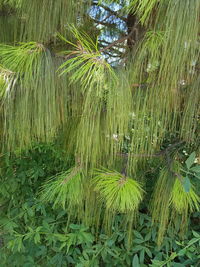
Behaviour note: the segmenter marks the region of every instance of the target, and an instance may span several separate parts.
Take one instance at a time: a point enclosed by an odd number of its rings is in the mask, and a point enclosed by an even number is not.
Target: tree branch
[[[173,159],[170,156],[170,152],[175,148],[185,143],[184,141],[179,141],[181,142],[174,143],[173,145],[169,146],[165,149],[157,153],[153,154],[133,154],[131,153],[132,156],[137,157],[149,157],[147,158],[154,157],[165,157],[168,169],[170,173],[179,179],[181,183],[183,182],[182,177],[179,173],[174,172],[174,170],[172,168]],[[117,154],[125,158],[128,158],[129,154],[127,153],[119,153]]]
[[[98,6],[102,8],[108,12],[109,12],[113,15],[122,20],[125,22],[127,22],[127,18],[124,17],[119,15],[118,11],[115,11],[109,8],[109,7],[102,4],[93,2],[92,6],[93,5],[94,6]]]
[[[135,157],[161,157],[167,155],[165,154],[169,154],[169,150],[170,151],[178,146],[183,145],[181,144],[185,143],[185,141],[181,141],[176,143],[175,143],[170,146],[167,147],[167,148],[160,151],[154,154],[135,154],[131,153],[130,155],[133,155]],[[127,153],[119,153],[117,154],[125,157],[128,157],[129,154]]]
[[[123,42],[129,39],[134,31],[134,27],[132,30],[128,35],[121,38],[113,42],[104,48],[99,50],[100,52],[104,52],[104,51],[109,49],[114,46],[117,46],[115,45]]]
[[[99,38],[99,43],[100,41],[103,47],[104,45],[102,43],[105,43],[105,46],[108,45],[110,45],[110,42],[107,41],[102,39],[100,40]],[[121,45],[117,44],[118,45],[113,45],[116,46],[117,48],[121,48],[125,49],[127,47],[125,45]]]
[[[113,26],[114,24],[115,23],[111,23],[97,20],[93,18],[93,21],[98,24],[102,24],[101,25],[109,27],[109,26]]]

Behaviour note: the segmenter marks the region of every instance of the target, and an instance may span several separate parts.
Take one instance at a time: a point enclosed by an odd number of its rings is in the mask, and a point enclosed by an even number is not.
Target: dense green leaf
[[[197,172],[195,173],[200,173],[200,165],[196,165],[198,166],[195,166],[189,169],[192,171]]]
[[[191,187],[191,183],[189,178],[188,177],[187,175],[184,179],[183,185],[185,192],[189,192]]]
[[[136,253],[135,256],[133,258],[132,263],[132,267],[140,267],[138,255]]]
[[[197,232],[193,230],[192,232],[193,234],[196,238],[200,238],[200,233],[197,233]]]
[[[196,153],[194,152],[192,153],[191,153],[189,157],[185,162],[188,169],[190,169],[190,168],[194,163],[196,155]]]

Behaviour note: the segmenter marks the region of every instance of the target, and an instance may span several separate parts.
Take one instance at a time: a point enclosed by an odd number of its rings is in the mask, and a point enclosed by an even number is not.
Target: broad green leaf
[[[193,230],[192,232],[195,237],[200,238],[200,234]]]
[[[84,242],[89,243],[93,243],[94,239],[93,235],[91,233],[83,232],[78,236],[80,236],[81,235],[83,243]]]
[[[139,256],[141,265],[144,261],[145,250],[144,249],[140,251],[140,255]]]
[[[115,242],[114,240],[109,240],[105,243],[110,247],[113,246]]]
[[[114,253],[110,248],[108,251],[108,255],[109,254],[115,258],[119,257],[118,256],[118,255]]]
[[[177,245],[178,244],[180,246],[183,244],[179,243],[181,242],[175,241]]]
[[[60,247],[60,249],[61,251],[63,247],[64,248],[67,244],[67,242],[63,242]]]
[[[137,231],[135,230],[133,231],[135,236],[140,239],[143,239],[143,236]]]
[[[18,247],[17,248],[18,252],[21,252],[24,248],[23,242],[21,237],[20,239],[19,237]]]
[[[191,153],[189,157],[185,162],[188,169],[190,169],[190,168],[194,163],[196,155],[196,153],[194,152],[192,153]]]
[[[199,241],[200,241],[200,237],[196,238],[192,238],[188,243],[188,246],[190,246],[194,244]]]
[[[200,165],[199,165],[192,167],[190,170],[197,173],[200,173]]]
[[[149,241],[151,238],[151,232],[149,232],[145,237],[145,241]]]
[[[178,253],[178,256],[182,256],[186,254],[186,249],[185,248],[181,249]]]
[[[42,226],[38,226],[40,227],[37,227],[35,231],[38,232],[40,232],[42,228]]]
[[[188,177],[187,175],[184,179],[183,185],[185,192],[189,192],[191,187],[191,183],[189,178]]]
[[[146,247],[145,246],[145,251],[150,258],[152,258],[152,253],[150,249]]]
[[[36,233],[34,236],[34,240],[35,244],[41,243],[40,242],[40,234],[41,233],[37,232]]]
[[[133,257],[132,266],[133,267],[140,267],[138,255],[137,254]]]
[[[68,236],[66,236],[62,234],[54,234],[54,235],[59,241],[64,242],[68,239]]]
[[[50,226],[46,220],[43,220],[42,224],[44,229],[48,231],[49,233],[51,231]]]

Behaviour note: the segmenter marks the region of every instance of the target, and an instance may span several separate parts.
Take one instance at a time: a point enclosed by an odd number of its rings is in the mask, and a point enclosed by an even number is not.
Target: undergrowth
[[[1,206],[0,210],[1,214],[0,221],[0,261],[2,267],[18,267],[65,266],[89,267],[104,266],[171,266],[175,267],[190,266],[199,266],[200,262],[200,256],[199,212],[192,213],[189,223],[189,229],[182,240],[176,233],[176,229],[179,229],[181,221],[176,220],[176,225],[169,225],[165,233],[163,241],[159,247],[157,244],[158,232],[158,224],[152,225],[152,220],[147,206],[148,200],[151,196],[152,189],[154,185],[150,183],[146,188],[147,193],[143,202],[140,206],[135,225],[132,226],[131,237],[129,239],[128,229],[123,227],[124,221],[124,215],[116,212],[112,225],[112,230],[109,234],[101,226],[97,225],[98,230],[93,226],[86,226],[70,214],[64,205],[55,205],[55,207],[50,203],[42,202],[39,197],[39,190],[43,184],[48,182],[51,177],[61,173],[58,180],[63,178],[63,173],[69,177],[69,173],[64,173],[74,162],[73,158],[66,160],[66,154],[54,145],[39,144],[34,146],[31,150],[24,152],[21,156],[15,155],[4,155],[1,168],[1,185],[0,192]],[[148,170],[146,174],[149,178],[158,176],[158,170],[155,160],[149,163]]]

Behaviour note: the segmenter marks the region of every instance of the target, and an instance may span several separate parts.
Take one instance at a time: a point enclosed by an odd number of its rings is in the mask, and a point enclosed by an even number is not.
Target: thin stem
[[[109,49],[117,44],[121,43],[129,39],[133,33],[135,29],[134,27],[131,32],[127,35],[113,42],[104,48],[99,50],[99,52],[103,52]]]
[[[125,22],[127,22],[127,18],[119,15],[118,11],[115,11],[109,8],[109,7],[102,4],[93,2],[92,6],[93,5],[94,6],[98,6],[102,8],[108,12],[112,14],[110,15],[113,15],[122,20]]]

